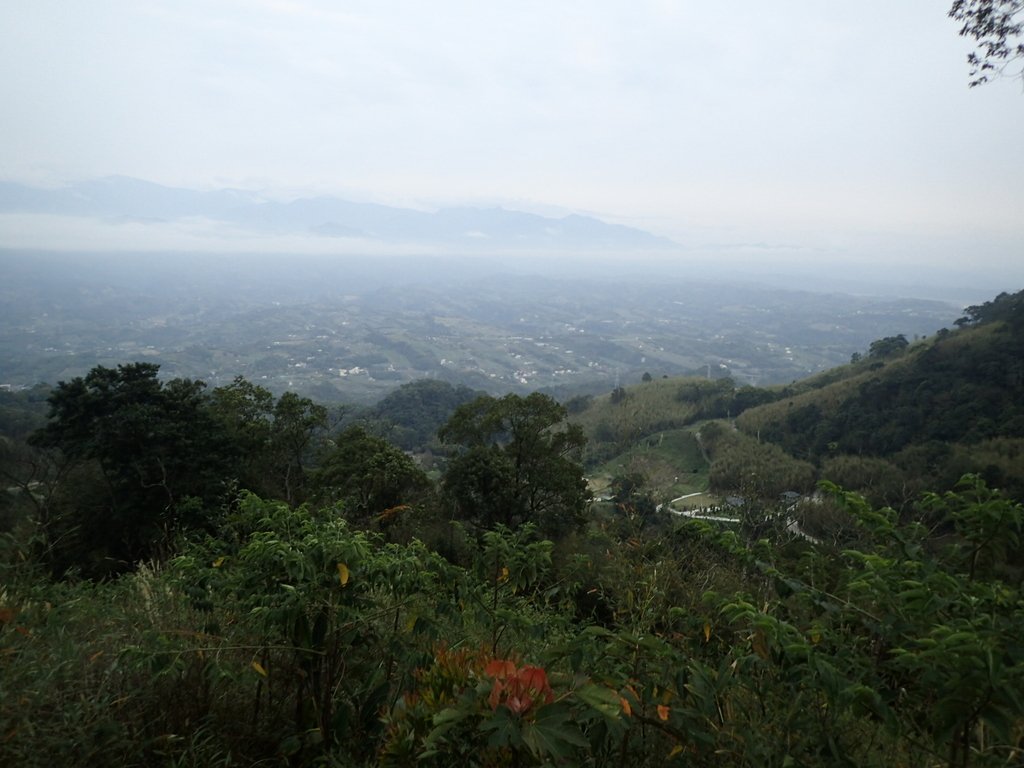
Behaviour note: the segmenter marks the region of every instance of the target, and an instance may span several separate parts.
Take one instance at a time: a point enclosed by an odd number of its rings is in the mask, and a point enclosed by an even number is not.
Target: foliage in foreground
[[[947,529],[942,547],[919,526],[900,526],[894,514],[837,491],[863,535],[857,549],[835,551],[798,541],[750,542],[691,523],[672,530],[608,531],[594,525],[558,558],[529,524],[516,531],[500,527],[478,538],[473,561],[456,566],[417,543],[399,546],[351,528],[331,508],[316,510],[242,496],[215,534],[186,545],[177,559],[100,584],[44,581],[24,561],[7,568],[0,604],[0,759],[8,765],[367,765],[794,766],[798,765],[1001,766],[1021,764],[1024,724],[1021,578],[1005,568],[1007,553],[1018,547],[1023,511],[971,478],[957,492],[928,499]]]

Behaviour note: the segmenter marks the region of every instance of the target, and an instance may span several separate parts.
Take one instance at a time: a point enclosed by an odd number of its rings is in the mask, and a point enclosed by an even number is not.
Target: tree
[[[274,405],[270,436],[270,451],[275,471],[275,480],[279,485],[279,492],[287,503],[294,504],[303,500],[307,472],[306,468],[315,450],[315,436],[326,426],[328,414],[326,408],[292,392],[285,392]]]
[[[737,415],[748,409],[775,401],[775,396],[770,390],[749,386],[743,386],[735,391],[732,402],[733,408],[733,415]]]
[[[586,442],[581,427],[565,423],[566,409],[547,395],[533,393],[524,398],[513,394],[497,399],[485,395],[460,407],[438,434],[442,442],[458,447],[455,455],[450,461],[442,482],[459,516],[487,528],[500,524],[515,528],[526,522],[535,522],[546,535],[556,535],[580,524],[589,499],[589,492],[577,456]]]
[[[593,403],[594,399],[592,395],[578,395],[565,400],[564,405],[569,415],[577,415],[586,411]]]
[[[268,481],[273,471],[270,459],[270,448],[274,411],[274,397],[270,391],[239,376],[229,385],[213,389],[209,399],[209,409],[223,431],[235,457],[235,479],[241,487],[263,495],[272,494],[272,486]]]
[[[31,442],[41,448],[56,449],[78,466],[77,481],[61,524],[71,548],[66,565],[75,561],[88,571],[89,561],[108,563],[101,568],[120,570],[140,560],[160,554],[178,530],[203,523],[189,498],[214,498],[223,490],[222,480],[228,472],[229,450],[206,406],[203,382],[177,378],[165,383],[158,380],[159,365],[134,362],[114,369],[97,366],[85,377],[59,383],[49,398],[50,409],[47,425],[32,435]]]
[[[955,321],[955,325],[961,327],[1003,321],[1018,329],[1024,321],[1024,291],[1013,294],[1001,292],[994,300],[966,307],[964,311],[964,316]]]
[[[616,505],[617,511],[623,515],[631,522],[635,524],[637,532],[653,519],[657,511],[657,505],[648,486],[647,478],[642,471],[633,470],[614,476],[611,481],[611,489]]]
[[[312,474],[311,485],[319,501],[343,502],[345,517],[363,522],[374,516],[382,516],[400,506],[416,501],[431,486],[428,477],[407,455],[384,439],[370,435],[360,426],[351,426],[342,433],[322,458],[318,469]]]
[[[869,357],[874,359],[895,356],[900,354],[907,349],[909,343],[904,334],[900,334],[890,337],[885,337],[871,342],[869,349]]]
[[[841,487],[856,491],[876,506],[888,506],[899,509],[909,502],[914,493],[908,489],[907,479],[898,466],[891,462],[877,457],[842,454],[825,458],[821,466],[821,477],[832,482]]]
[[[229,385],[214,389],[206,404],[227,444],[225,451],[232,461],[232,477],[241,487],[265,496],[280,498],[291,504],[302,502],[308,467],[317,450],[318,436],[327,424],[328,416],[326,408],[292,392],[285,392],[276,401],[270,391],[239,376]]]
[[[1024,58],[1024,43],[1019,39],[1024,31],[1024,0],[955,0],[947,16],[962,24],[958,34],[964,37],[973,38],[979,49],[970,53],[967,59],[970,66],[970,88],[988,82],[990,75],[1002,75],[1011,63]],[[1024,78],[1024,67],[1013,75]]]

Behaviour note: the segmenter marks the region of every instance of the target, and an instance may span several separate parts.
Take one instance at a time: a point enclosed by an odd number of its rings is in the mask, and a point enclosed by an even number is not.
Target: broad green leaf
[[[622,712],[620,697],[617,691],[604,686],[588,683],[576,690],[576,696],[583,702],[609,719],[618,720]]]
[[[590,744],[573,720],[572,709],[563,703],[555,703],[539,708],[535,721],[524,723],[522,730],[523,741],[535,756],[542,759],[548,757],[564,758],[570,755],[573,747],[589,748]]]

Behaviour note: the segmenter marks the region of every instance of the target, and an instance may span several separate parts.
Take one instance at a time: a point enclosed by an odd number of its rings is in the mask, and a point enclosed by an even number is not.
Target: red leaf
[[[489,662],[485,669],[485,674],[498,680],[502,680],[516,676],[516,667],[513,661],[507,660],[496,660]]]
[[[541,668],[534,666],[525,666],[519,671],[518,678],[526,688],[541,692],[549,687],[546,672]]]

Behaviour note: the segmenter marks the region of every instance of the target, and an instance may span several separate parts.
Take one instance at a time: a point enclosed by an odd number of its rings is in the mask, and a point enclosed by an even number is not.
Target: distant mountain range
[[[301,234],[332,238],[351,238],[397,244],[417,244],[491,248],[549,248],[621,250],[632,249],[662,249],[676,246],[671,240],[637,229],[579,215],[554,218],[500,208],[453,207],[430,212],[319,196],[280,202],[247,191],[227,189],[204,191],[168,187],[130,177],[112,176],[53,189],[36,188],[13,182],[0,182],[0,213],[26,213],[95,218],[114,222],[161,223],[187,218],[202,218],[256,232],[280,234]]]

